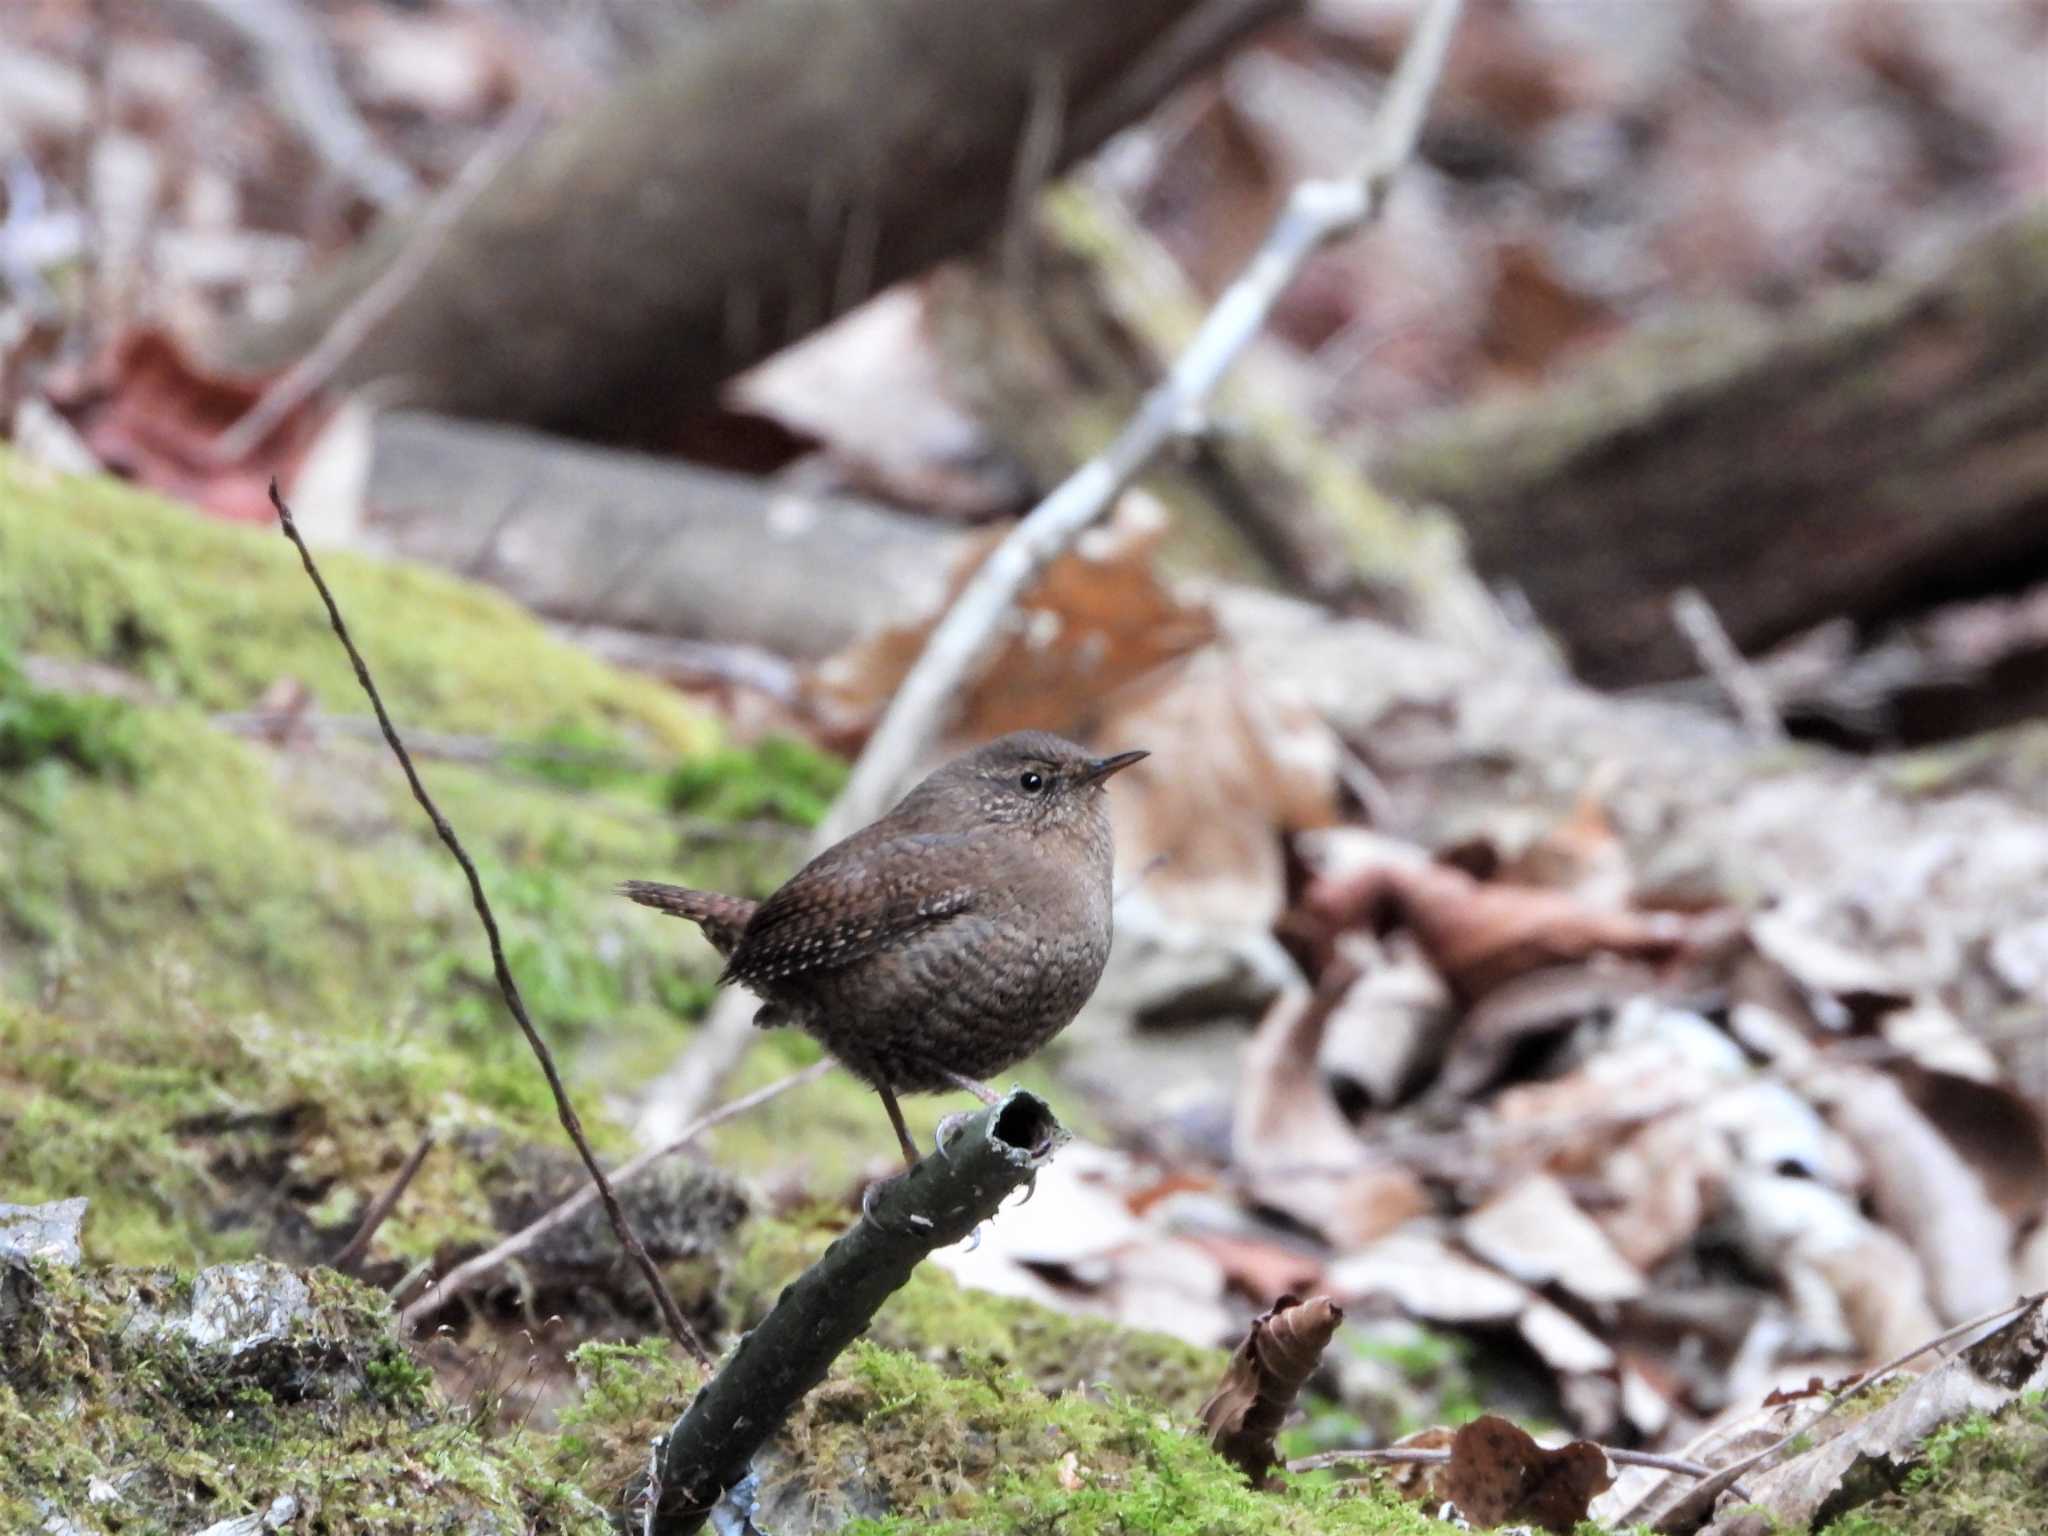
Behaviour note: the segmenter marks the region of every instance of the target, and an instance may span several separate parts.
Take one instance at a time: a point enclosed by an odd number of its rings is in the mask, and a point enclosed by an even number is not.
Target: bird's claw
[[[938,1154],[950,1162],[950,1144],[974,1117],[968,1113],[963,1112],[946,1115],[938,1124],[935,1130],[935,1138]]]
[[[925,1236],[933,1230],[934,1224],[931,1218],[914,1211],[906,1217],[906,1225],[896,1226],[882,1220],[875,1212],[874,1205],[878,1192],[885,1186],[904,1176],[900,1174],[875,1181],[864,1188],[861,1197],[861,1214],[863,1219],[872,1223],[881,1230],[897,1236]]]
[[[1022,1197],[1015,1202],[1014,1208],[1020,1208],[1024,1205],[1029,1203],[1035,1194],[1039,1169],[1034,1167],[1027,1174],[1022,1186],[1023,1192]]]

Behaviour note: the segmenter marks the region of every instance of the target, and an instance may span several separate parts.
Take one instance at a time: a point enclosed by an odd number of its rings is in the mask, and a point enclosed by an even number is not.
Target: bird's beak
[[[1150,755],[1147,751],[1140,750],[1127,752],[1096,760],[1090,764],[1080,780],[1084,784],[1100,784],[1114,774],[1142,760]]]

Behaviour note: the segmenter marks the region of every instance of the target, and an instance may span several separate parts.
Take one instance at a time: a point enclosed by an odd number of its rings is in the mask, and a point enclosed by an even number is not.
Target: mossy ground
[[[201,1263],[264,1251],[306,1260],[330,1251],[423,1133],[480,1130],[560,1144],[552,1100],[496,993],[467,891],[379,741],[325,734],[276,748],[229,734],[211,713],[249,708],[278,681],[303,683],[319,710],[361,717],[367,707],[294,552],[276,532],[221,526],[109,482],[50,478],[0,453],[0,659],[39,655],[109,667],[146,686],[142,703],[30,690],[14,660],[0,670],[0,721],[15,749],[0,761],[0,1197],[22,1202],[90,1194],[94,1256],[128,1263]],[[686,927],[613,896],[617,879],[652,874],[749,891],[770,888],[793,860],[799,842],[706,824],[723,815],[801,815],[833,783],[833,764],[797,748],[754,753],[720,746],[717,728],[671,690],[593,661],[487,590],[429,572],[335,554],[322,564],[403,730],[487,735],[506,747],[496,763],[424,762],[428,783],[480,864],[530,1009],[557,1050],[595,1136],[620,1148],[604,1102],[673,1057],[709,994],[715,959]],[[406,1265],[484,1237],[491,1216],[473,1167],[436,1153],[377,1240],[382,1259]]]
[[[1996,1414],[1973,1414],[1930,1435],[1897,1488],[1828,1523],[1820,1536],[2038,1536],[2048,1529],[2048,1397],[2034,1392]]]
[[[280,1494],[298,1500],[290,1530],[315,1536],[360,1532],[528,1532],[550,1536],[600,1536],[609,1530],[603,1511],[547,1458],[547,1444],[533,1437],[485,1435],[468,1411],[443,1402],[397,1339],[384,1296],[324,1271],[306,1275],[312,1306],[274,1346],[231,1363],[171,1336],[136,1328],[138,1317],[191,1302],[191,1275],[168,1270],[71,1272],[44,1268],[30,1282],[27,1303],[0,1333],[0,1529],[142,1532],[197,1530],[217,1520],[265,1511]]]
[[[847,1353],[758,1463],[761,1527],[779,1532],[842,1528],[852,1536],[1246,1536],[1424,1536],[1444,1530],[1419,1510],[1369,1492],[1306,1480],[1271,1493],[1253,1491],[1236,1470],[1213,1454],[1187,1415],[1110,1388],[1048,1396],[1027,1377],[987,1356],[942,1364],[864,1340]],[[586,1372],[585,1404],[565,1416],[561,1451],[585,1487],[623,1498],[645,1466],[646,1445],[693,1383],[688,1371],[652,1350],[586,1349],[578,1357]]]
[[[1222,1378],[1226,1353],[1192,1346],[1171,1337],[1094,1318],[1064,1314],[1024,1300],[966,1291],[942,1270],[927,1264],[881,1310],[869,1337],[874,1345],[913,1355],[950,1374],[992,1370],[1015,1374],[1046,1395],[1108,1390],[1145,1400],[1189,1418]],[[822,1253],[843,1227],[843,1214],[822,1208],[811,1215],[752,1223],[724,1285],[723,1298],[735,1327],[750,1327],[772,1305],[783,1286]]]

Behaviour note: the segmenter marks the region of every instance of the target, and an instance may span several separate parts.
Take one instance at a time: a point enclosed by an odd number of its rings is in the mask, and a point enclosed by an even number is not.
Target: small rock
[[[293,1520],[299,1511],[299,1502],[293,1494],[281,1494],[260,1514],[242,1516],[216,1522],[196,1532],[193,1536],[261,1536],[267,1532],[275,1532]]]
[[[289,1337],[294,1324],[308,1316],[312,1300],[304,1281],[290,1270],[273,1263],[254,1261],[211,1267],[196,1276],[191,1312],[178,1326],[198,1347],[223,1350],[230,1359]]]
[[[40,1261],[59,1266],[75,1266],[82,1262],[81,1227],[89,1202],[85,1197],[78,1197],[32,1207],[0,1203],[0,1263]]]

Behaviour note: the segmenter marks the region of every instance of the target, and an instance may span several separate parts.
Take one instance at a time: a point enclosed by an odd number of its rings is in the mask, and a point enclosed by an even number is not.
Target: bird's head
[[[1100,758],[1062,737],[1041,731],[1023,731],[1004,736],[964,754],[936,770],[913,791],[905,806],[920,800],[966,820],[1047,830],[1093,824],[1103,816],[1103,792],[1109,777],[1150,755],[1137,750]]]

